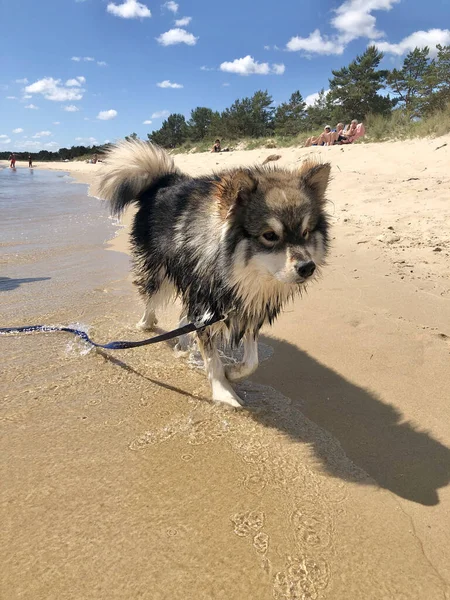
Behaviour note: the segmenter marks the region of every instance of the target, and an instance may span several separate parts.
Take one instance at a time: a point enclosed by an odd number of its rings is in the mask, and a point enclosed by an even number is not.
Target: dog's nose
[[[315,271],[316,267],[315,263],[313,261],[309,261],[307,262],[303,262],[298,264],[297,267],[297,271],[300,276],[305,279],[313,275],[314,271]]]

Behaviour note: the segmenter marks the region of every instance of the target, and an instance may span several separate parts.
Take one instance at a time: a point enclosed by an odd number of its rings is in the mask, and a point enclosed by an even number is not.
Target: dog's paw
[[[234,392],[226,390],[221,390],[220,393],[213,394],[213,401],[219,403],[224,404],[233,408],[242,409],[243,407],[241,400]]]
[[[141,331],[152,331],[155,327],[157,325],[158,321],[156,317],[149,319],[146,320],[142,319],[137,323],[136,324],[136,328]]]
[[[175,347],[179,352],[188,352],[190,349],[192,345],[192,338],[189,334],[185,334],[178,337],[177,343]]]

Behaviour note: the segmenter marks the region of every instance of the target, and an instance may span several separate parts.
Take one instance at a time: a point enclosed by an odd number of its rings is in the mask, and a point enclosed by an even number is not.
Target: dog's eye
[[[310,232],[310,231],[307,227],[302,233],[302,235],[304,239],[308,239]]]
[[[265,241],[271,243],[271,244],[275,243],[279,240],[279,236],[273,231],[266,231],[262,236]]]

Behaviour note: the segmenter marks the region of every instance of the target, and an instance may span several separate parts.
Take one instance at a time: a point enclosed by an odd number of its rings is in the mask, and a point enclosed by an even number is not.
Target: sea
[[[29,317],[43,317],[71,306],[75,321],[79,315],[83,296],[115,279],[126,276],[128,268],[128,257],[121,253],[105,250],[108,241],[114,237],[120,227],[117,221],[109,216],[106,206],[97,198],[88,196],[88,185],[76,183],[68,173],[24,168],[0,168],[0,302],[1,326],[29,324]]]

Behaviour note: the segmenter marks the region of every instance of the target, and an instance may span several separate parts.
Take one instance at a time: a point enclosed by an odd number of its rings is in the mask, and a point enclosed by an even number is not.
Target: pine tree
[[[409,118],[419,117],[423,115],[425,106],[428,101],[433,89],[434,62],[430,60],[428,46],[421,49],[416,47],[413,51],[409,52],[406,56],[401,70],[394,69],[388,74],[387,81],[395,96],[394,101],[396,105],[400,105],[405,111]]]
[[[363,54],[359,56],[346,67],[332,71],[333,77],[330,81],[330,89],[329,100],[341,109],[341,120],[347,121],[354,119],[363,120],[367,114],[389,114],[392,107],[392,100],[388,97],[381,96],[378,92],[385,87],[385,83],[388,71],[377,69],[383,57],[383,53],[378,51],[375,46],[370,46]]]
[[[149,140],[165,148],[173,148],[178,146],[185,142],[188,136],[188,127],[184,116],[180,114],[172,114],[165,120],[164,120],[160,129],[148,135]]]
[[[276,110],[274,120],[274,129],[277,134],[287,136],[294,136],[304,129],[306,113],[306,105],[300,92],[296,91],[291,96],[288,102],[280,104]]]

